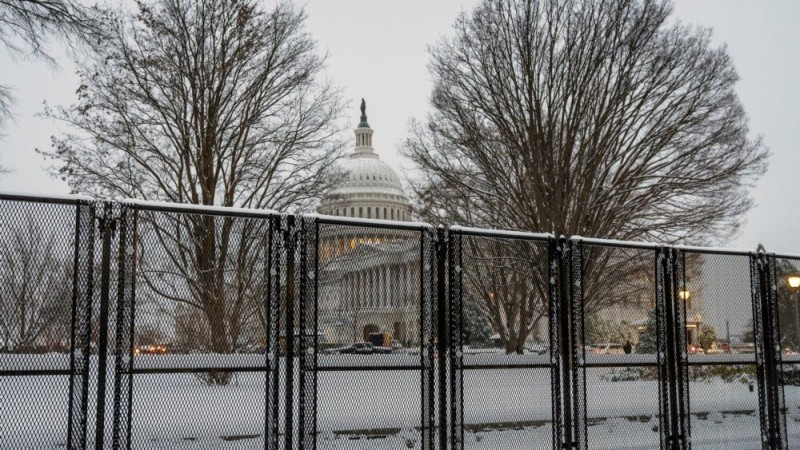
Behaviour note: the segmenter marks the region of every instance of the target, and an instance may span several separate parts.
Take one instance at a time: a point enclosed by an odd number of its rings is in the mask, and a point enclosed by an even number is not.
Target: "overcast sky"
[[[719,0],[683,0],[675,3],[675,17],[680,21],[712,27],[716,45],[727,45],[741,77],[737,89],[750,117],[752,133],[762,135],[772,154],[769,170],[752,193],[758,205],[748,214],[741,235],[729,245],[752,249],[760,241],[771,251],[800,253],[800,109],[800,2],[792,0],[767,2]],[[398,146],[406,134],[410,118],[423,118],[429,109],[430,78],[426,67],[428,59],[425,47],[448,33],[455,18],[461,11],[471,9],[477,1],[431,0],[378,1],[312,0],[306,3],[309,30],[318,42],[320,51],[328,53],[327,76],[343,88],[354,127],[358,124],[360,98],[366,98],[369,123],[375,131],[373,142],[379,155],[402,173],[412,167],[398,156]],[[37,117],[44,101],[54,104],[70,104],[78,85],[74,64],[57,48],[52,51],[61,67],[55,71],[39,61],[15,60],[0,49],[0,83],[13,86],[17,101],[14,107],[14,122],[6,125],[0,147],[0,160],[14,172],[0,177],[0,190],[52,194],[69,192],[65,183],[50,178],[42,168],[47,164],[34,152],[35,148],[49,148],[51,135],[58,133],[59,124]]]

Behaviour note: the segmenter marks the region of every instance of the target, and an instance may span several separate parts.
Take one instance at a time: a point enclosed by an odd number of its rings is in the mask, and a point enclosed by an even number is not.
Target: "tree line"
[[[428,116],[414,120],[401,151],[420,169],[410,181],[420,219],[432,222],[665,243],[719,244],[734,235],[753,204],[748,191],[766,169],[768,152],[760,138],[752,136],[746,113],[735,90],[738,75],[726,48],[712,46],[709,28],[674,23],[669,1],[487,0],[456,18],[451,33],[429,47],[429,68],[433,83]],[[343,156],[344,100],[339,89],[324,77],[325,59],[305,24],[306,12],[287,0],[268,7],[255,0],[140,0],[131,11],[109,6],[88,8],[70,0],[8,0],[0,2],[0,39],[8,49],[47,57],[41,36],[65,36],[75,45],[80,77],[75,104],[49,107],[44,114],[65,126],[40,153],[49,159],[51,175],[66,181],[74,192],[103,197],[121,196],[202,205],[247,207],[295,212],[309,211],[320,197],[344,175],[335,163]],[[140,295],[153,298],[153,309],[194,324],[192,341],[212,352],[235,352],[247,345],[247,331],[265,324],[257,302],[260,265],[252,263],[263,255],[260,225],[202,216],[144,216]],[[467,294],[509,352],[517,352],[543,326],[546,262],[512,242],[475,241],[464,247],[475,268],[465,277]],[[652,263],[645,258],[596,249],[583,258],[585,304],[590,315],[615,305],[646,310],[649,297],[643,292]],[[0,113],[9,114],[8,90],[0,90]],[[608,296],[603,286],[613,279],[623,295]],[[13,44],[10,36],[27,44],[27,51]]]

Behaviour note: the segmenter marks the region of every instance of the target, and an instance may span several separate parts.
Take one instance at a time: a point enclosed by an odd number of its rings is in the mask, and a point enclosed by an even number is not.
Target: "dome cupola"
[[[400,179],[394,170],[388,165],[380,160],[372,145],[373,129],[368,125],[365,100],[361,99],[361,114],[360,121],[355,131],[356,144],[354,150],[342,164],[346,174],[345,179],[332,190],[325,195],[317,209],[320,214],[377,219],[411,221],[412,207],[404,193]]]

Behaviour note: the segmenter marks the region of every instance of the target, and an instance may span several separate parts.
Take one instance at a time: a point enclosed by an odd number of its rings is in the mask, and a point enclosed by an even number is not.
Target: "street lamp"
[[[798,347],[798,341],[800,337],[800,310],[796,297],[794,302],[795,318],[795,330],[794,334],[795,338],[795,351]],[[795,296],[797,292],[800,287],[800,274],[792,274],[786,277],[786,281],[790,289]]]
[[[678,295],[680,299],[685,301],[689,299],[691,295],[689,291],[685,289],[681,289],[680,291],[679,289]],[[798,278],[798,282],[800,283],[800,278]]]

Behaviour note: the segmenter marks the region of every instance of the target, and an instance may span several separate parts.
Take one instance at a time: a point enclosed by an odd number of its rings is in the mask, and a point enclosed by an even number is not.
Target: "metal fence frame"
[[[693,365],[686,352],[686,305],[678,299],[680,290],[685,288],[685,256],[687,252],[749,257],[758,403],[763,449],[788,449],[783,371],[784,358],[780,350],[776,258],[787,256],[764,253],[639,243],[458,227],[436,229],[427,224],[354,219],[314,215],[280,215],[275,212],[126,201],[98,201],[82,197],[46,197],[0,194],[0,202],[74,204],[75,220],[69,370],[17,370],[0,367],[0,376],[64,375],[70,377],[66,443],[69,449],[131,448],[132,408],[135,402],[134,375],[150,371],[136,368],[134,350],[136,245],[139,214],[144,211],[255,218],[269,222],[268,296],[264,301],[269,314],[268,345],[263,366],[235,370],[263,371],[266,377],[264,437],[266,449],[291,448],[316,449],[317,435],[318,372],[336,369],[318,367],[319,329],[319,225],[338,225],[419,231],[420,238],[420,364],[412,369],[420,371],[420,427],[423,449],[445,448],[462,449],[464,441],[464,364],[462,334],[463,317],[462,240],[465,236],[500,237],[541,242],[548,247],[548,323],[551,357],[548,367],[551,375],[553,434],[553,449],[590,449],[591,443],[587,441],[586,368],[594,366],[586,360],[584,344],[583,253],[585,245],[652,250],[658,332],[658,367],[660,447],[667,450],[692,448],[688,367]],[[287,361],[298,357],[299,385],[294,387],[294,363],[279,369],[278,343],[281,331],[294,337],[295,314],[300,327],[297,356],[293,345],[286,345]],[[93,378],[90,370],[92,310],[96,305],[100,310],[97,377]],[[287,294],[298,299],[299,311],[290,300],[282,309],[278,296],[282,270],[298,287]],[[285,436],[279,438],[281,400],[285,409]],[[278,380],[286,380],[286,391],[282,400]],[[280,329],[278,315],[286,314],[285,330]],[[113,373],[107,373],[107,360],[113,359]],[[91,384],[97,385],[97,395],[90,396]],[[88,416],[91,409],[96,411],[93,425]],[[299,399],[297,411],[292,407],[295,394]],[[103,400],[111,392],[111,405]],[[94,263],[100,253],[99,271]],[[113,332],[113,349],[108,341]],[[433,360],[437,350],[440,362]]]

